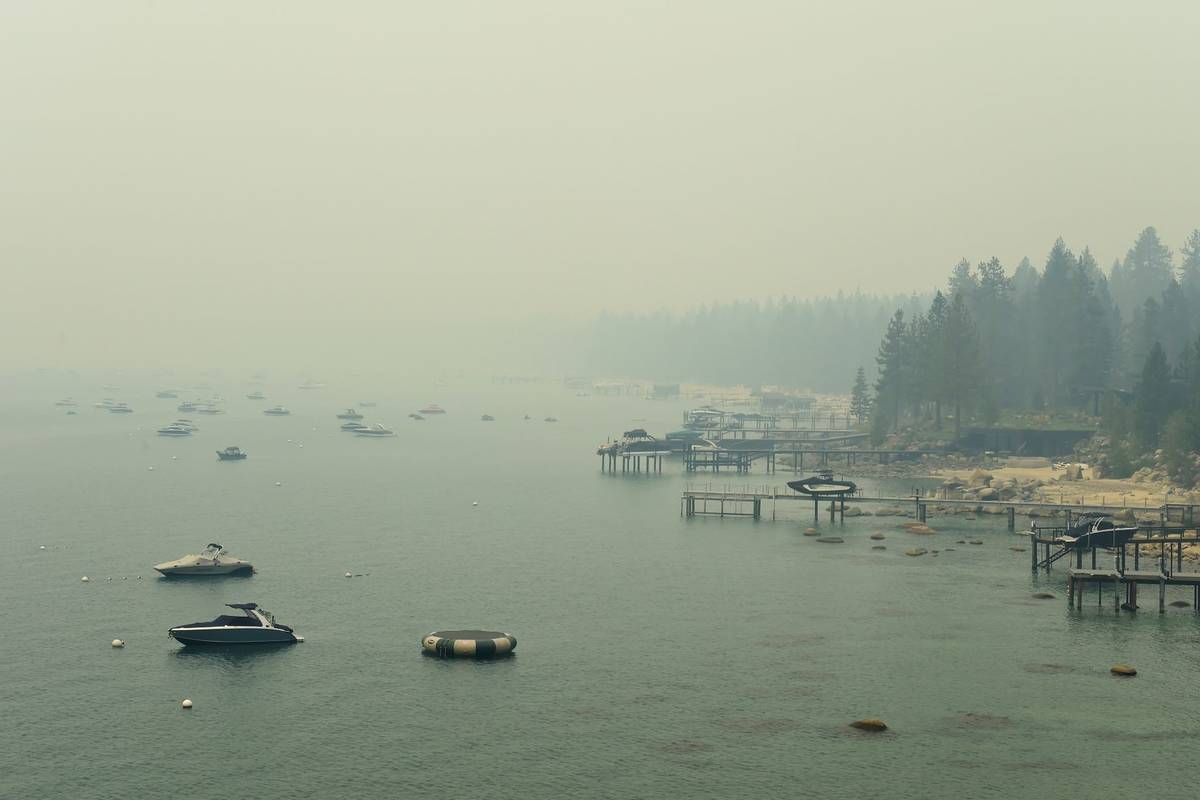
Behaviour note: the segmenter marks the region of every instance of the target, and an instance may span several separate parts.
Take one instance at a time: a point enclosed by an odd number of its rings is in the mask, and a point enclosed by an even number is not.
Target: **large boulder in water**
[[[968,486],[977,488],[990,485],[993,478],[991,474],[981,469],[976,469],[970,476]]]
[[[877,718],[864,718],[850,723],[850,727],[860,730],[871,732],[885,732],[888,728],[885,722]]]

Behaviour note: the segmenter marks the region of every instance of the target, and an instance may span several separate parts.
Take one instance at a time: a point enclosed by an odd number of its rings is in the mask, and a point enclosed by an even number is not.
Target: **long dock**
[[[962,507],[999,509],[1006,515],[1009,531],[1016,530],[1015,519],[1017,511],[1057,511],[1066,515],[1069,527],[1070,515],[1084,511],[1118,512],[1126,510],[1146,514],[1158,514],[1164,526],[1174,513],[1186,525],[1195,520],[1195,506],[1174,504],[1158,506],[1141,506],[1106,502],[1107,497],[1101,497],[1100,502],[1060,503],[1049,501],[1006,500],[983,500],[964,498],[936,498],[915,493],[910,495],[883,496],[849,495],[844,500],[856,504],[882,504],[897,507],[911,506],[913,516],[919,521],[925,522],[930,507]],[[814,503],[814,519],[819,517],[820,502],[829,502],[831,519],[844,510],[844,504],[818,500],[785,487],[764,487],[758,488],[746,487],[741,491],[686,488],[681,497],[681,517],[705,516],[761,518],[769,502],[771,520],[776,520],[777,504],[801,501]]]
[[[805,461],[807,457],[809,467],[826,467],[835,463],[844,463],[848,468],[860,463],[871,463],[888,464],[894,461],[917,458],[926,455],[944,455],[944,450],[894,450],[867,448],[792,447],[777,443],[772,447],[750,447],[732,446],[714,450],[694,446],[683,452],[685,471],[692,472],[707,470],[719,472],[723,469],[745,474],[751,471],[756,461],[763,461],[767,475],[777,472],[778,456],[791,456],[790,472],[797,474],[805,469]]]

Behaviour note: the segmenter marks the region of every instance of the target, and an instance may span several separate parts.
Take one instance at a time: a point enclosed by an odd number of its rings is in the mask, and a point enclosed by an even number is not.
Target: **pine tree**
[[[957,440],[961,432],[961,421],[963,411],[977,393],[981,375],[979,360],[979,346],[977,332],[962,295],[955,295],[948,308],[943,337],[942,357],[945,398],[953,405],[955,420],[954,434]]]
[[[1157,447],[1163,427],[1169,413],[1170,377],[1164,350],[1160,343],[1155,341],[1146,359],[1142,372],[1141,380],[1137,388],[1133,422],[1135,435],[1142,446],[1148,449]]]
[[[850,409],[851,413],[860,424],[870,416],[871,399],[863,367],[859,365],[851,394]]]
[[[906,329],[903,310],[897,309],[889,323],[884,337],[880,344],[876,360],[879,375],[876,384],[876,419],[883,425],[890,421],[893,430],[898,430],[906,380],[904,371],[907,367],[906,358]]]

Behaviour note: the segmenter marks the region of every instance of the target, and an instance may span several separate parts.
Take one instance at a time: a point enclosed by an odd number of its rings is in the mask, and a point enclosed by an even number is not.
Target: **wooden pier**
[[[880,504],[901,508],[911,507],[911,517],[925,523],[930,509],[947,508],[996,509],[985,513],[1002,514],[1006,517],[1008,530],[1016,531],[1016,516],[1019,511],[1057,512],[1066,516],[1085,511],[1117,512],[1125,510],[1146,514],[1158,514],[1163,526],[1175,518],[1183,525],[1190,524],[1195,517],[1195,506],[1171,504],[1160,506],[1131,506],[1102,502],[1058,503],[1046,501],[994,500],[983,501],[976,499],[936,497],[919,494],[888,496],[870,496],[859,492],[844,499],[857,505]],[[760,519],[769,502],[771,519],[775,521],[779,502],[813,501],[812,497],[797,492],[787,487],[745,487],[740,490],[687,487],[681,495],[681,515],[686,517],[705,516],[737,516]],[[1038,546],[1049,542],[1056,547],[1062,547],[1050,539],[1042,539],[1032,536],[1034,564],[1038,564]]]
[[[683,452],[685,472],[732,470],[738,473],[749,473],[756,462],[762,462],[768,475],[777,472],[779,456],[787,456],[791,458],[790,470],[794,475],[806,470],[806,459],[809,468],[823,468],[839,462],[850,468],[860,463],[889,464],[899,460],[915,459],[927,455],[941,455],[945,451],[932,449],[922,450],[897,450],[858,448],[797,447],[787,446],[777,443],[772,447],[749,447],[733,446],[716,449],[693,445]]]
[[[597,453],[600,457],[602,472],[616,473],[618,459],[620,463],[620,473],[652,473],[661,474],[664,459],[672,453],[668,450],[650,451],[626,450],[618,442],[598,449]]]

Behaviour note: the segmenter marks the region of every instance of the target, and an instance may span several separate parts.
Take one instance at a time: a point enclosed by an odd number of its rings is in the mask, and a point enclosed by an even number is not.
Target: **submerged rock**
[[[887,550],[886,546],[880,545],[876,545],[871,547],[872,550]]]
[[[1033,593],[1032,597],[1035,599],[1054,599],[1057,597],[1055,595],[1050,593],[1044,592]]]
[[[904,530],[914,534],[927,535],[935,533],[936,531],[926,524],[917,522],[918,523],[906,523],[901,526]]]
[[[808,536],[818,536],[818,531],[814,528],[809,527],[804,530],[803,535]]]
[[[912,557],[916,557],[925,555],[928,551],[923,548],[912,548],[904,551],[904,555]]]
[[[875,540],[882,540],[886,538],[883,533],[877,532],[870,535],[868,539]]]
[[[850,723],[850,727],[860,730],[871,732],[882,732],[889,729],[885,722],[877,718],[864,718]]]
[[[1180,600],[1176,600],[1169,603],[1170,606],[1180,608],[1185,608],[1190,606],[1190,602]]]
[[[1133,666],[1125,664],[1115,664],[1110,668],[1110,672],[1115,675],[1126,677],[1137,676],[1137,670]]]
[[[843,543],[844,539],[840,537],[820,537],[815,541],[822,543]]]

